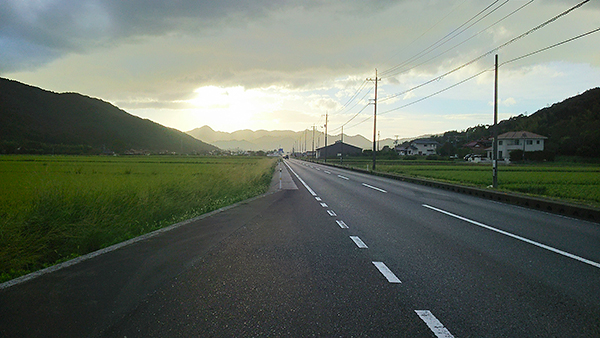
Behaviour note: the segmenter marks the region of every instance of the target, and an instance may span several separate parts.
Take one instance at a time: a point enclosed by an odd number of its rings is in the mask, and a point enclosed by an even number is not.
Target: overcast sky
[[[505,1],[462,0],[296,1],[231,0],[209,1],[185,0],[0,0],[0,76],[58,92],[77,92],[111,102],[130,113],[184,131],[207,125],[222,132],[242,129],[297,130],[323,126],[329,112],[329,132],[338,135],[343,124],[345,134],[372,136],[374,87],[375,69],[379,72],[377,126],[382,138],[405,137],[456,130],[493,122],[494,73],[494,49],[504,45],[497,52],[502,63],[600,28],[600,1],[593,0],[520,38],[507,43],[582,2],[565,0],[519,0]],[[530,114],[541,108],[600,85],[600,31],[540,53],[502,65],[499,74],[500,119],[524,113]],[[429,98],[415,102],[486,70],[481,75]]]

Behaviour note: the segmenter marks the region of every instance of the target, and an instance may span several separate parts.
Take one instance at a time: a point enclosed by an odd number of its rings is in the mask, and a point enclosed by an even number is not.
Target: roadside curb
[[[337,165],[329,163],[313,162],[320,164],[353,171],[392,179],[446,190],[500,202],[519,206],[540,211],[571,217],[596,223],[600,223],[600,209],[537,197],[522,195],[515,193],[504,192],[466,186],[450,183],[441,182],[427,179],[417,178],[396,174],[387,173]]]

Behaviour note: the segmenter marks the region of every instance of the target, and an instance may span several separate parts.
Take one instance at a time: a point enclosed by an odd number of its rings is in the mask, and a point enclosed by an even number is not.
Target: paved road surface
[[[290,160],[282,173],[282,190],[227,210],[37,278],[0,290],[0,337],[48,336],[53,337],[218,337],[222,336],[419,337],[600,337],[600,229],[599,225],[411,184]]]

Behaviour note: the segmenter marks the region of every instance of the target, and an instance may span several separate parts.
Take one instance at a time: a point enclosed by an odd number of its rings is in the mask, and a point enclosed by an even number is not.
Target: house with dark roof
[[[480,139],[478,140],[469,142],[463,145],[464,148],[469,148],[472,153],[479,154],[485,154],[487,149],[491,147],[492,145],[492,140],[488,139]]]
[[[514,150],[521,150],[524,152],[544,151],[544,143],[547,137],[526,131],[517,131],[515,132],[510,132],[502,134],[498,136],[498,159],[502,159],[506,160],[510,159],[510,152]],[[489,159],[493,157],[492,148],[487,149]]]

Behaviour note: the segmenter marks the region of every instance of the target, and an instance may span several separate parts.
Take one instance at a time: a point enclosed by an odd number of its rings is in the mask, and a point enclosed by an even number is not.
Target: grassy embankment
[[[498,175],[499,189],[503,191],[522,193],[531,195],[563,200],[567,202],[577,203],[600,208],[600,165],[596,164],[566,163],[555,162],[557,163],[500,165]],[[485,188],[492,184],[492,172],[491,163],[485,164],[473,164],[465,162],[428,161],[383,160],[377,162],[377,171],[387,172],[419,178],[425,178],[464,185]],[[366,166],[372,163],[369,159],[362,159],[358,161],[345,161],[344,165],[366,169]],[[338,160],[331,163],[339,164]]]
[[[35,270],[99,249],[260,194],[267,190],[274,170],[274,159],[268,158],[228,157],[100,157],[0,156],[0,275],[0,283]]]

